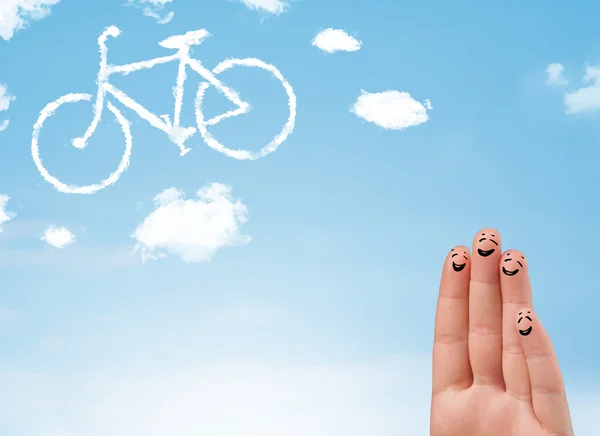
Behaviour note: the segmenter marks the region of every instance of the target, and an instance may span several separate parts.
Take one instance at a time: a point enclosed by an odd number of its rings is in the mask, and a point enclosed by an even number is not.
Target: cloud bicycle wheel
[[[120,111],[107,101],[106,107],[113,115],[116,119],[124,135],[125,145],[125,151],[116,170],[105,179],[98,183],[84,186],[70,185],[64,183],[49,173],[42,163],[39,152],[39,138],[40,132],[46,120],[54,115],[58,108],[66,104],[82,102],[83,101],[91,101],[93,96],[89,94],[67,94],[48,104],[44,108],[34,126],[32,138],[31,149],[33,160],[39,172],[46,181],[51,184],[60,192],[71,194],[92,194],[102,189],[115,183],[127,168],[130,160],[132,148],[132,140],[129,121],[122,115]]]
[[[284,142],[293,131],[295,126],[296,110],[297,103],[295,94],[290,84],[276,67],[256,58],[236,59],[226,59],[217,65],[212,72],[217,75],[231,68],[236,66],[260,68],[269,72],[281,83],[284,88],[288,98],[289,116],[287,121],[277,135],[267,144],[258,151],[252,151],[241,149],[235,149],[229,148],[220,143],[208,130],[208,125],[203,113],[203,103],[204,95],[210,84],[203,82],[199,84],[195,104],[196,120],[199,132],[207,145],[215,150],[235,159],[242,160],[255,160],[265,156],[276,150],[280,144]]]

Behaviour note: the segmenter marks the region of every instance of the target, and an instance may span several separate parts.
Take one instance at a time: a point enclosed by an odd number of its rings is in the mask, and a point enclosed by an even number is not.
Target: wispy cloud
[[[6,85],[0,84],[0,111],[5,111],[9,109],[11,103],[16,100],[16,97],[9,94],[8,90]]]
[[[48,222],[44,220],[22,220],[16,220],[6,227],[0,238],[0,267],[21,268],[50,268],[54,270],[66,269],[71,270],[75,268],[82,270],[90,270],[139,266],[139,258],[132,253],[130,244],[114,246],[86,246],[79,244],[73,244],[69,250],[55,250],[39,237],[49,229]],[[17,215],[9,212],[9,219]],[[0,212],[5,209],[0,201]]]
[[[135,6],[142,9],[144,15],[153,18],[160,24],[166,24],[170,22],[174,17],[174,13],[175,12],[171,11],[166,14],[162,16],[161,15],[166,5],[172,3],[173,0],[128,0],[128,4]]]
[[[0,37],[7,41],[11,39],[16,32],[26,27],[31,21],[40,20],[51,14],[51,6],[60,2],[62,0],[2,0],[0,3]]]
[[[553,86],[563,86],[568,84],[568,80],[563,75],[564,70],[564,66],[559,63],[552,63],[546,68],[547,78],[546,84]]]
[[[352,52],[360,50],[362,42],[347,33],[343,30],[339,29],[328,28],[318,33],[312,42],[312,45],[328,53],[334,53],[338,51],[343,51]]]
[[[70,231],[64,227],[49,226],[42,236],[41,240],[54,247],[60,249],[72,244],[75,240],[75,235]]]
[[[9,109],[11,103],[16,100],[16,97],[9,94],[6,85],[0,84],[0,113]],[[6,130],[9,124],[9,119],[4,120],[0,121],[0,132]],[[0,9],[1,10],[2,5]],[[0,19],[1,21],[1,16]]]
[[[16,310],[2,307],[0,307],[0,323],[5,323],[13,321],[18,318],[18,313]]]
[[[247,7],[253,10],[260,10],[266,12],[270,14],[278,15],[286,11],[289,7],[289,3],[285,2],[281,0],[239,0]]]
[[[219,183],[213,183],[198,190],[196,194],[198,199],[183,199],[184,193],[176,188],[168,188],[154,197],[155,208],[144,220],[132,236],[137,241],[136,250],[141,251],[143,261],[164,257],[168,254],[178,255],[186,262],[201,262],[210,260],[219,248],[230,246],[243,245],[250,242],[251,237],[241,233],[240,228],[247,220],[248,208],[239,200],[233,199],[230,186]]]
[[[200,365],[162,370],[136,365],[136,372],[103,373],[79,372],[72,375],[10,371],[0,372],[0,422],[20,434],[76,436],[87,433],[127,436],[142,434],[148,436],[214,434],[221,436],[326,436],[337,435],[356,436],[373,435],[382,436],[427,434],[429,421],[429,359],[425,354],[392,357],[364,364],[326,364],[306,366],[289,366],[257,361],[228,361],[213,365]]]
[[[587,66],[584,73],[583,82],[590,85],[578,89],[572,92],[565,93],[565,110],[567,114],[576,114],[596,111],[600,109],[600,66]]]
[[[79,371],[71,374],[3,369],[0,373],[0,424],[18,434],[76,436],[87,434],[126,436],[142,434],[147,436],[215,434],[222,436],[329,436],[333,435],[366,436],[427,435],[429,430],[430,384],[430,354],[406,354],[361,364],[352,363],[308,365],[289,365],[243,360],[165,369],[157,369],[147,364],[123,365],[120,371]],[[597,436],[597,411],[600,406],[600,395],[586,397],[570,394],[569,399],[576,435]]]
[[[10,198],[8,195],[4,194],[0,194],[0,232],[3,232],[3,227],[2,229],[3,224],[11,220],[17,214],[7,211],[7,205]]]
[[[65,346],[66,342],[65,338],[58,335],[48,335],[43,337],[40,341],[39,346],[41,352],[48,353],[55,353],[61,351]]]
[[[106,271],[108,269],[130,268],[139,265],[139,259],[131,254],[131,246],[103,247],[81,247],[77,250],[74,244],[73,249],[57,251],[46,248],[42,249],[8,248],[0,245],[0,267],[20,268],[26,271],[36,268],[73,271],[73,269]]]
[[[359,117],[369,122],[376,124],[385,129],[396,130],[401,130],[406,128],[424,123],[429,119],[427,111],[432,109],[431,103],[427,99],[423,104],[412,98],[408,92],[403,92],[392,90],[376,93],[369,93],[363,90],[350,111]]]

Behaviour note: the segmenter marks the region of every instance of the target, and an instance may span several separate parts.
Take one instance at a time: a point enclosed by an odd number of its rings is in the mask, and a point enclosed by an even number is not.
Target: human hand
[[[474,238],[472,258],[467,247],[457,246],[449,253],[444,263],[436,314],[433,356],[433,375],[430,432],[431,436],[573,436],[573,430],[562,376],[550,339],[532,308],[532,298],[526,259],[520,251],[509,250],[501,254],[501,236],[495,229],[483,229]]]

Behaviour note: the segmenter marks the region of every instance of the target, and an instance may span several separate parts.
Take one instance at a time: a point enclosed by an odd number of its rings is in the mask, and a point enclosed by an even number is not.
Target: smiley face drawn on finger
[[[519,334],[523,336],[528,336],[532,331],[532,326],[531,324],[527,327],[524,327],[527,325],[527,321],[526,321],[522,324],[520,323],[524,320],[527,320],[531,323],[532,322],[532,318],[530,316],[530,311],[527,311],[524,316],[522,311],[519,314],[519,318],[517,322],[519,325]],[[523,327],[522,329],[520,328]]]
[[[466,266],[468,259],[467,255],[466,257],[467,252],[463,251],[462,257],[457,257],[461,255],[455,251],[454,253],[455,249],[450,250],[454,252],[451,257],[452,261],[452,266],[453,270],[457,272],[461,272]],[[461,263],[459,263],[463,261],[463,257],[465,262]]]
[[[481,237],[478,241],[478,244],[482,247],[478,247],[477,251],[480,256],[485,257],[489,256],[495,252],[495,247],[488,244],[484,241],[489,241],[497,247],[500,244],[493,238],[496,238],[496,235],[492,234],[481,233]],[[480,245],[484,245],[485,242],[485,247]]]
[[[502,271],[506,276],[515,276],[521,270],[519,269],[524,267],[523,266],[522,262],[520,260],[516,260],[512,258],[510,253],[507,253],[507,256],[503,262]],[[520,268],[519,268],[518,269],[514,263],[507,263],[510,262],[516,262],[516,264],[518,264]],[[521,255],[521,259],[524,260],[524,256]],[[512,267],[514,264],[515,268]]]

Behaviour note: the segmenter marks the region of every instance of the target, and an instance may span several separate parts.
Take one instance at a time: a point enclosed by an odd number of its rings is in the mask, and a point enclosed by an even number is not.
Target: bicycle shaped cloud
[[[108,64],[106,40],[110,37],[118,37],[121,31],[115,26],[109,26],[98,39],[101,57],[100,68],[97,78],[98,89],[93,107],[93,119],[83,136],[74,139],[71,144],[80,149],[85,148],[89,139],[93,134],[101,120],[105,105],[117,120],[125,137],[125,152],[116,170],[100,183],[84,186],[67,185],[50,174],[43,165],[39,153],[39,135],[45,121],[63,104],[92,100],[93,95],[72,93],[63,96],[45,106],[34,126],[32,138],[32,153],[33,159],[42,176],[59,191],[66,193],[91,194],[116,182],[129,165],[132,149],[132,139],[129,122],[123,115],[106,97],[111,96],[154,127],[166,133],[169,137],[180,149],[180,155],[184,155],[191,150],[185,147],[185,141],[198,131],[208,146],[232,158],[243,160],[254,160],[273,152],[293,132],[296,115],[296,97],[291,86],[276,67],[254,58],[238,59],[228,59],[218,64],[212,71],[207,69],[197,60],[190,57],[189,53],[192,46],[201,44],[210,34],[203,29],[169,37],[158,44],[164,48],[178,50],[175,54],[144,61],[118,66]],[[214,138],[207,128],[225,119],[247,113],[250,109],[250,105],[241,99],[237,92],[215,77],[220,73],[235,66],[257,67],[268,71],[281,82],[288,96],[289,117],[282,129],[270,142],[258,151],[251,151],[227,148]],[[175,61],[179,62],[179,66],[174,91],[175,103],[173,120],[167,115],[155,115],[108,81],[112,74],[126,74]],[[197,127],[181,127],[180,118],[188,66],[205,80],[198,87],[195,102],[195,115]],[[205,119],[202,109],[204,95],[210,84],[222,93],[237,108],[209,119]]]

